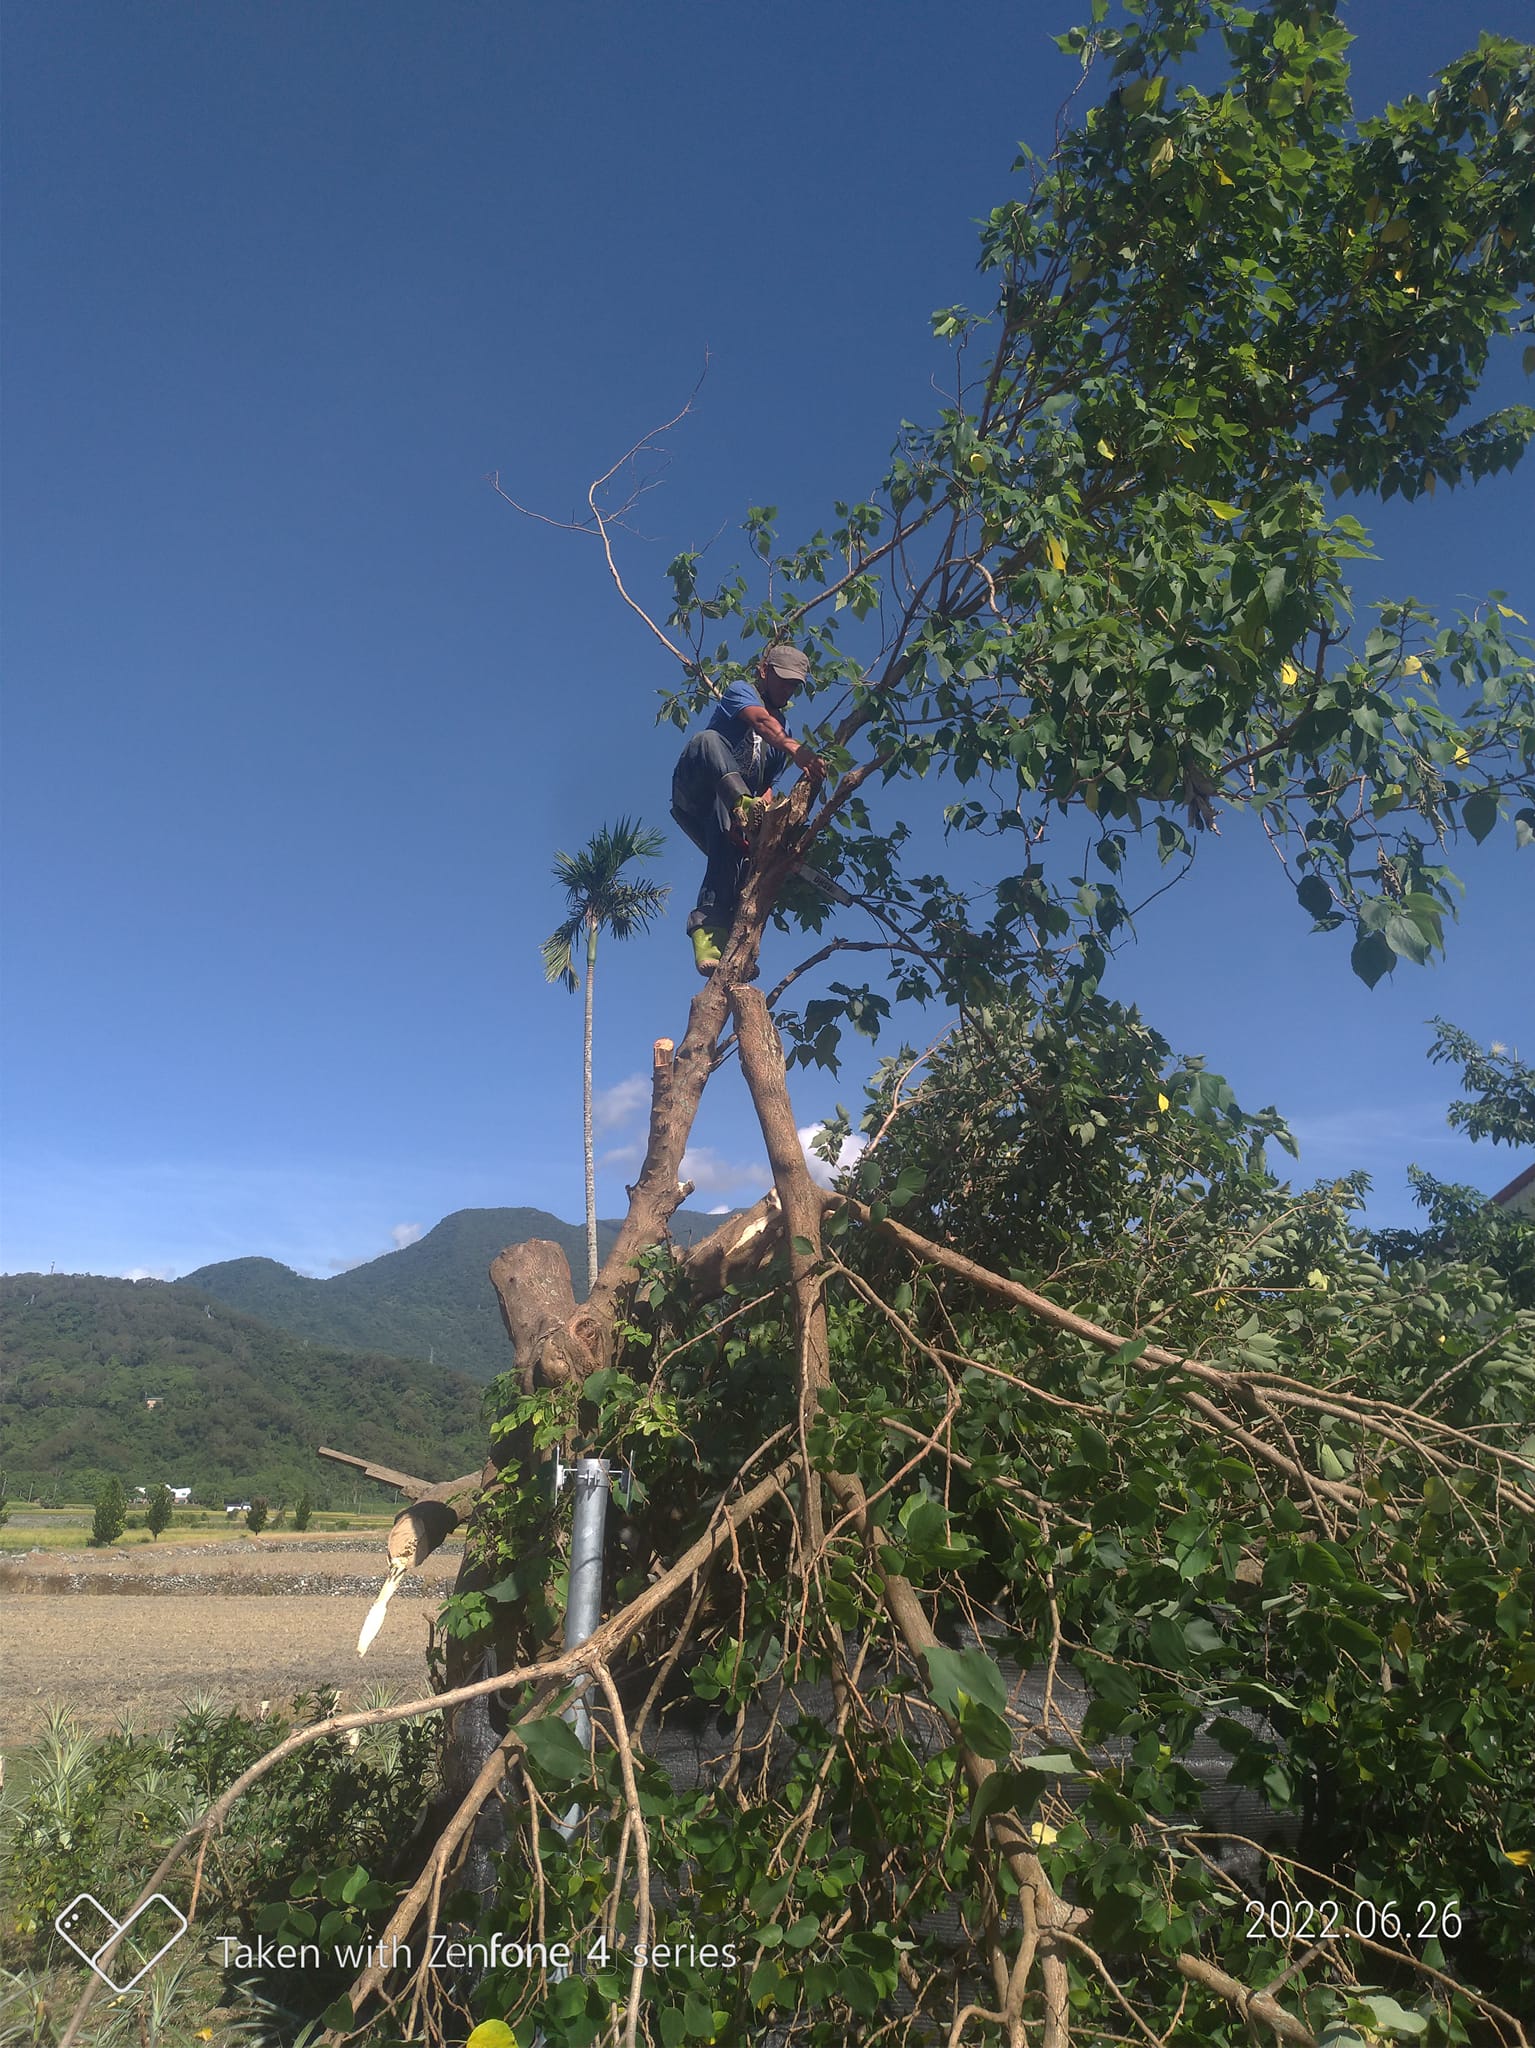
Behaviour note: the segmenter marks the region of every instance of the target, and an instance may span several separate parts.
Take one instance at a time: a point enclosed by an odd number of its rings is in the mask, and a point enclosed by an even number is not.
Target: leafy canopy
[[[655,858],[664,844],[663,833],[624,816],[613,825],[601,828],[578,854],[556,853],[553,876],[567,894],[568,916],[541,947],[547,980],[562,982],[572,993],[579,983],[572,961],[572,949],[582,932],[606,931],[621,940],[645,929],[664,906],[669,890],[665,886],[627,880],[622,872],[633,860]]]
[[[943,310],[934,326],[954,349],[956,396],[932,426],[906,425],[881,487],[798,548],[776,545],[772,507],[747,517],[758,583],[738,572],[706,591],[696,553],[672,564],[673,622],[690,639],[696,672],[663,711],[683,723],[732,664],[730,641],[704,648],[718,623],[749,641],[794,635],[811,647],[830,715],[815,743],[846,771],[821,825],[824,864],[870,897],[893,942],[897,993],[970,997],[1044,976],[1087,995],[1131,921],[1145,855],[1180,865],[1234,813],[1261,826],[1314,927],[1351,934],[1353,969],[1367,982],[1439,951],[1458,887],[1446,857],[1458,838],[1535,837],[1535,685],[1523,617],[1499,595],[1445,624],[1407,595],[1356,621],[1347,576],[1370,536],[1337,499],[1429,495],[1513,466],[1535,428],[1530,406],[1474,409],[1493,347],[1530,327],[1535,263],[1535,101],[1529,48],[1487,35],[1423,96],[1359,119],[1349,96],[1348,34],[1335,7],[1178,0],[1110,15],[1096,0],[1093,21],[1060,40],[1112,88],[1044,162],[1023,150],[1024,190],[992,211],[981,234],[990,311]],[[1006,859],[986,917],[939,877],[902,872],[903,825],[879,827],[860,790],[938,774],[949,831],[997,836]],[[1056,845],[1062,821],[1092,834],[1091,872]],[[796,902],[794,920],[819,924],[824,910]]]

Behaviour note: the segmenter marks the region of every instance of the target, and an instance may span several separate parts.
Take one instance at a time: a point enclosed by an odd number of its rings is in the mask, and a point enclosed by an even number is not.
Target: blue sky
[[[579,1002],[544,984],[536,948],[561,914],[549,861],[623,810],[663,824],[675,733],[652,722],[670,661],[611,593],[592,543],[519,519],[484,480],[558,516],[711,368],[625,559],[636,592],[660,604],[665,561],[727,528],[710,558],[726,565],[746,505],[776,503],[791,534],[877,481],[898,421],[936,408],[932,307],[979,297],[973,221],[1006,194],[1015,141],[1045,146],[1075,70],[1047,39],[1087,10],[1081,3],[749,7],[737,0],[508,6],[68,0],[9,13],[6,31],[4,1268],[179,1273],[207,1260],[261,1252],[319,1274],[387,1250],[458,1206],[528,1203],[579,1216]],[[1452,1082],[1423,1061],[1431,1013],[1514,1044],[1531,1013],[1529,886],[1504,832],[1462,861],[1471,889],[1445,965],[1364,990],[1348,973],[1345,943],[1312,936],[1265,852],[1230,834],[1151,914],[1115,982],[1181,1050],[1203,1053],[1252,1107],[1275,1101],[1302,1136],[1305,1178],[1363,1165],[1377,1175],[1377,1217],[1405,1216],[1408,1160],[1495,1188],[1524,1162],[1462,1144],[1442,1122]],[[698,861],[674,830],[654,874],[675,892],[655,936],[603,952],[597,985],[604,1214],[621,1209],[652,1036],[681,1031],[694,981],[682,928]],[[1385,557],[1369,585],[1450,609],[1500,585],[1532,617],[1530,470],[1467,494],[1362,512]],[[1360,107],[1418,88],[1483,28],[1529,32],[1522,0],[1364,1],[1351,9]],[[692,1162],[702,1207],[753,1198],[766,1168],[737,1076],[710,1090]],[[857,1071],[795,1079],[804,1124],[857,1095]],[[1496,366],[1493,396],[1527,392],[1512,350]]]

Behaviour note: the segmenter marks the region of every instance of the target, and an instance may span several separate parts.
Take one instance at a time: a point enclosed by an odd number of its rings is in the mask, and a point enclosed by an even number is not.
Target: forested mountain
[[[577,1278],[577,1299],[584,1293],[585,1231],[534,1208],[463,1209],[447,1216],[418,1242],[330,1278],[309,1278],[269,1258],[247,1258],[208,1265],[182,1276],[177,1284],[223,1301],[279,1329],[329,1345],[385,1351],[397,1357],[431,1358],[483,1380],[510,1367],[513,1357],[487,1273],[492,1260],[505,1246],[537,1237],[560,1244]],[[688,1245],[715,1228],[720,1219],[683,1209],[671,1221],[677,1242]],[[599,1251],[605,1257],[619,1225],[599,1221]]]
[[[89,1497],[110,1474],[132,1485],[191,1485],[200,1501],[234,1492],[294,1500],[307,1487],[317,1503],[351,1504],[355,1484],[343,1469],[316,1458],[321,1441],[412,1472],[447,1478],[474,1468],[483,1458],[482,1389],[462,1372],[370,1352],[342,1351],[273,1330],[251,1317],[174,1285],[87,1276],[23,1275],[0,1278],[0,1343],[6,1360],[0,1459],[13,1498],[57,1483],[76,1498]],[[395,1497],[363,1481],[363,1495],[381,1507]]]

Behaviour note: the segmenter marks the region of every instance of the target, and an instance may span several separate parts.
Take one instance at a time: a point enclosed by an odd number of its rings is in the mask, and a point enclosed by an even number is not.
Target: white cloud
[[[1383,1156],[1394,1158],[1405,1151],[1409,1157],[1430,1149],[1456,1148],[1463,1142],[1447,1124],[1443,1102],[1424,1101],[1391,1105],[1362,1105],[1288,1118],[1290,1129],[1302,1148],[1303,1164],[1310,1171],[1315,1161],[1320,1171],[1330,1171],[1335,1157],[1347,1160],[1349,1166],[1374,1164]]]
[[[600,1168],[620,1168],[637,1166],[643,1158],[643,1148],[637,1143],[630,1143],[612,1148],[596,1157],[595,1165]]]
[[[761,1191],[771,1179],[765,1160],[738,1162],[725,1159],[710,1147],[697,1147],[686,1150],[681,1162],[680,1178],[685,1181],[691,1180],[699,1192],[722,1194],[745,1188]]]
[[[867,1145],[868,1139],[860,1134],[849,1135],[842,1142],[835,1165],[829,1164],[810,1148],[825,1127],[821,1122],[810,1126],[799,1129],[797,1133],[812,1179],[823,1188],[831,1188],[837,1175],[856,1163]]]
[[[622,1127],[630,1122],[648,1105],[651,1089],[645,1076],[637,1073],[605,1089],[597,1090],[593,1098],[593,1127],[599,1132]]]
[[[392,1226],[389,1234],[396,1250],[401,1249],[417,1241],[423,1236],[423,1227],[420,1223],[404,1222]]]
[[[171,1267],[147,1268],[140,1265],[126,1270],[119,1276],[135,1282],[145,1280],[170,1281],[175,1277],[175,1269]]]
[[[710,1207],[705,1213],[712,1216],[724,1216],[732,1213],[732,1204],[722,1203]]]
[[[333,1275],[356,1269],[358,1267],[371,1262],[369,1255],[358,1257],[330,1257],[325,1262],[327,1272]],[[322,1277],[316,1274],[312,1277]]]

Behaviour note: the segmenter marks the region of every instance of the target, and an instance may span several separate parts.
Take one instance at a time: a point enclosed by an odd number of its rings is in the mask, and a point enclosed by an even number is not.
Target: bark
[[[776,1189],[763,1196],[751,1208],[727,1222],[682,1255],[681,1264],[694,1298],[701,1303],[716,1299],[730,1287],[748,1280],[766,1265],[783,1243],[783,1223]]]
[[[763,926],[780,887],[795,865],[797,841],[815,789],[803,779],[786,804],[768,808],[758,825],[754,857],[720,965],[693,997],[682,1043],[656,1042],[647,1152],[617,1239],[582,1303],[576,1304],[568,1263],[558,1247],[540,1240],[509,1247],[493,1261],[490,1275],[516,1356],[518,1383],[525,1396],[539,1388],[578,1384],[614,1359],[613,1326],[621,1301],[634,1280],[636,1256],[662,1240],[683,1195],[680,1166],[737,987],[754,974]],[[553,1652],[557,1646],[534,1643],[521,1603],[497,1603],[491,1631],[471,1641],[450,1638],[447,1675],[450,1688]],[[781,1221],[760,1203],[748,1219],[734,1219],[696,1251],[694,1270],[701,1280],[719,1287],[762,1264]],[[450,1715],[444,1733],[444,1780],[451,1797],[465,1798],[505,1733],[504,1720],[478,1700]],[[506,1837],[498,1803],[483,1804],[472,1834],[464,1873],[470,1889],[487,1896]],[[488,1524],[483,1542],[471,1520],[455,1593],[482,1590],[505,1575],[506,1564]],[[529,1445],[504,1435],[491,1449],[473,1505],[493,1506],[502,1468],[514,1461],[522,1474],[533,1466]],[[588,950],[586,1065],[588,1224],[594,1226],[590,1132],[591,954]],[[545,1541],[553,1547],[557,1523],[551,1505]]]
[[[513,1348],[521,1391],[530,1395],[541,1376],[545,1384],[558,1384],[582,1367],[585,1355],[569,1334],[576,1307],[569,1265],[563,1249],[547,1240],[530,1240],[504,1249],[492,1263],[489,1274]],[[492,1462],[503,1462],[493,1450]]]
[[[785,804],[770,807],[757,823],[753,858],[734,925],[723,951],[720,966],[693,997],[686,1031],[670,1063],[655,1070],[646,1156],[619,1234],[585,1302],[568,1315],[563,1340],[547,1330],[529,1363],[536,1376],[551,1385],[573,1376],[584,1378],[613,1361],[612,1326],[621,1297],[632,1283],[636,1256],[661,1241],[682,1196],[679,1178],[681,1162],[729,1013],[734,990],[755,972],[762,930],[777,893],[797,862],[796,843],[810,806],[812,785],[802,779]]]
[[[820,1268],[822,1202],[808,1171],[789,1099],[783,1048],[764,999],[756,988],[740,987],[733,996],[740,1059],[766,1143],[788,1247],[790,1277],[799,1341],[799,1431],[804,1470],[807,1552],[818,1556],[824,1537],[819,1481],[809,1456],[808,1435],[823,1390],[830,1384],[829,1343]]]
[[[412,1567],[418,1567],[468,1516],[485,1479],[486,1467],[444,1482],[431,1482],[325,1446],[318,1446],[318,1456],[360,1471],[367,1477],[393,1487],[406,1496],[407,1505],[398,1512],[385,1546],[391,1559],[404,1556]]]
[[[360,1471],[370,1479],[395,1488],[413,1502],[429,1500],[446,1502],[467,1501],[480,1483],[481,1469],[452,1480],[436,1482],[423,1479],[326,1446],[317,1446],[317,1454],[321,1457]]]

